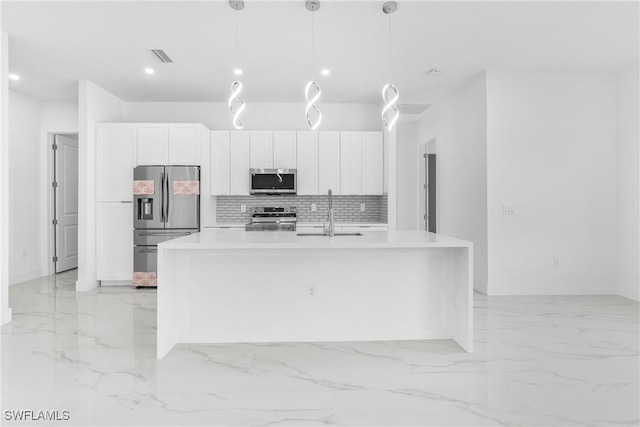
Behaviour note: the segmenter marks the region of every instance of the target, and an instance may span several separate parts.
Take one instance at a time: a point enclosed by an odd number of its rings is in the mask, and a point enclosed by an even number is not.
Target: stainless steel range
[[[245,231],[296,231],[297,215],[297,207],[255,207],[252,213],[251,222],[245,225]]]

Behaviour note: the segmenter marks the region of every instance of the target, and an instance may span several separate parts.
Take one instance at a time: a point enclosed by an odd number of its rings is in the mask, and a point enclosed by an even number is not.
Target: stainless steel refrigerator
[[[194,166],[139,166],[134,169],[134,181],[133,185],[134,201],[134,262],[133,285],[137,287],[157,287],[157,244],[197,232],[200,228],[199,214],[200,210],[200,167]]]

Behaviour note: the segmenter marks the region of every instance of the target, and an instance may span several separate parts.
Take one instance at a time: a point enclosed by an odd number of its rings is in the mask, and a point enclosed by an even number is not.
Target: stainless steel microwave
[[[295,195],[297,190],[297,184],[296,169],[250,169],[250,194],[254,195],[261,194],[286,194]]]

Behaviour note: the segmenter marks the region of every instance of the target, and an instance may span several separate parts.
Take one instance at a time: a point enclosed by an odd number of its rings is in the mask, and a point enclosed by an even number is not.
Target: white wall
[[[639,169],[640,165],[639,134],[639,98],[640,94],[639,83],[640,68],[636,65],[621,71],[618,75],[618,105],[617,140],[618,144],[617,159],[617,200],[618,282],[618,294],[640,301],[640,271],[639,262],[640,258],[639,227],[640,220],[639,201],[640,194]]]
[[[440,105],[433,106],[426,110],[420,123],[418,144],[423,144],[435,137],[437,141],[437,156],[438,232],[444,234],[472,241],[474,245],[474,288],[483,292],[487,291],[487,112],[486,76],[483,74],[461,89],[449,99]],[[414,189],[417,198],[420,183]]]
[[[418,162],[421,155],[418,149],[419,135],[419,123],[416,121],[405,121],[401,119],[397,124],[397,139],[396,143],[397,157],[396,159],[397,163],[396,171],[397,181],[397,230],[412,230],[423,229],[422,224],[418,225],[418,208],[417,185],[419,185]]]
[[[171,122],[202,123],[212,130],[233,130],[231,115],[225,102],[128,102],[126,106],[126,122]],[[304,114],[305,104],[301,103],[246,103],[247,107],[241,118],[245,125],[244,130],[308,130]],[[323,116],[323,120],[319,130],[351,130],[376,131],[381,130],[380,112],[378,104],[318,104]]]
[[[52,128],[71,128],[78,129],[78,102],[43,102],[42,120],[41,124],[44,129]]]
[[[42,244],[42,236],[47,231],[42,229],[41,212],[47,206],[41,206],[42,194],[46,191],[41,184],[46,171],[39,167],[43,149],[40,130],[43,108],[43,102],[29,96],[9,89],[9,156],[10,160],[9,171],[9,214],[10,218],[9,243],[9,281],[13,284],[43,276],[47,273],[42,270],[42,258],[47,251],[47,246]]]
[[[9,170],[8,148],[9,146],[8,139],[8,36],[4,31],[0,35],[0,325],[11,321],[11,310],[9,306],[8,290],[9,284],[9,190],[8,184]],[[0,1],[0,23],[2,17],[1,15],[2,5]]]
[[[613,73],[564,72],[526,72],[488,71],[487,76],[488,151],[487,158],[488,182],[489,294],[615,294],[616,208],[616,83]],[[516,215],[502,215],[502,205],[511,205],[515,210]],[[559,261],[559,266],[554,266],[554,255]]]
[[[96,163],[96,123],[105,122],[125,122],[125,102],[91,82],[86,80],[79,80],[79,87],[79,225],[79,233],[78,280],[76,284],[76,291],[85,291],[97,287],[96,256],[96,199],[95,195],[96,181],[95,167]]]

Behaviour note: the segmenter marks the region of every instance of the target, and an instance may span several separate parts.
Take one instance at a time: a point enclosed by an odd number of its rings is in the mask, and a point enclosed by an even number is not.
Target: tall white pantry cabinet
[[[210,183],[211,195],[249,195],[249,168],[263,168],[297,169],[297,194],[302,195],[325,195],[330,188],[335,195],[382,195],[384,171],[383,157],[384,153],[382,132],[349,132],[327,131],[318,132],[300,131],[211,131],[211,166]]]
[[[169,124],[103,123],[96,126],[96,232],[97,254],[97,278],[103,285],[112,282],[131,281],[133,272],[133,206],[132,201],[133,169],[139,165],[201,165],[204,151],[208,154],[209,132],[202,124]]]

